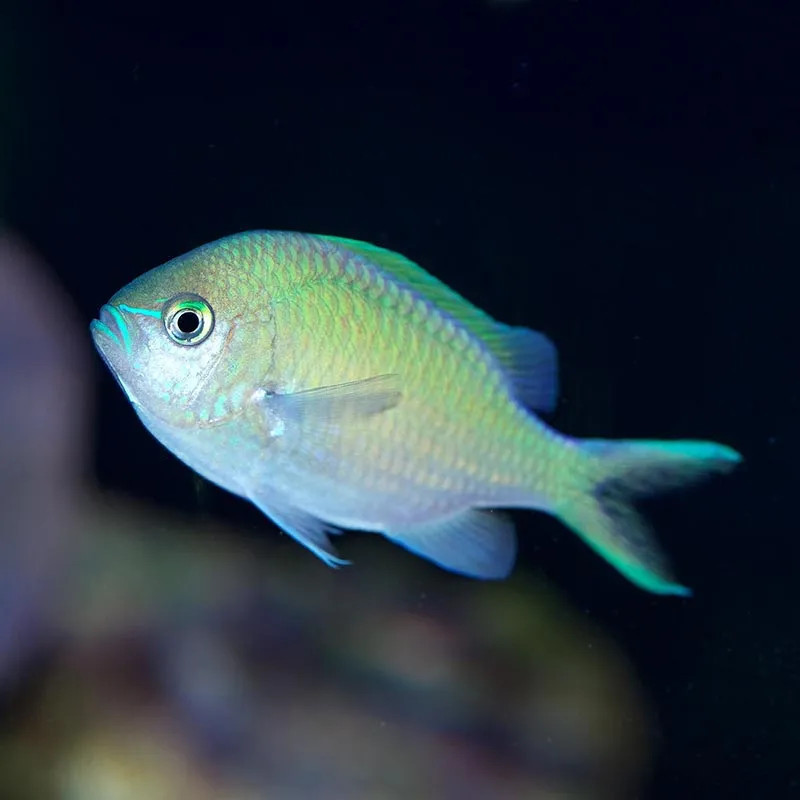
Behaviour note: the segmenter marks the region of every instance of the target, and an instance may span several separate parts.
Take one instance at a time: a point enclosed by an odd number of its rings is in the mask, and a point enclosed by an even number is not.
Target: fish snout
[[[99,311],[98,319],[91,321],[90,330],[95,344],[102,353],[104,349],[110,342],[129,353],[130,349],[130,332],[126,322],[121,312],[110,304],[104,304]]]

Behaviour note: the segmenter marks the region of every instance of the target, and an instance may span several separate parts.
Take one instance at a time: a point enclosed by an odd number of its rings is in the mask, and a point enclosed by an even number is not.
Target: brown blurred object
[[[265,522],[263,539],[253,542],[236,529],[173,514],[91,489],[85,479],[87,366],[67,299],[52,289],[30,253],[6,236],[0,246],[0,410],[3,462],[0,472],[3,554],[3,656],[49,644],[55,651],[35,689],[15,698],[0,741],[0,797],[75,800],[118,798],[225,800],[506,798],[613,799],[637,796],[648,757],[648,722],[635,678],[622,654],[520,566],[511,580],[489,584],[444,573],[374,537],[353,535],[347,546],[354,565],[333,571],[284,540]]]

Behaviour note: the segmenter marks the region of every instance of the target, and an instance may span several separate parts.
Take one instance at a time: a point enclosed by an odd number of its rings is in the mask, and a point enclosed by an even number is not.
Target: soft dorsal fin
[[[506,376],[516,399],[535,410],[552,411],[556,405],[558,390],[557,352],[551,341],[541,333],[522,327],[511,327],[498,322],[412,261],[400,254],[362,241],[331,236],[319,236],[319,238],[371,261],[383,271],[419,294],[456,320],[484,344],[494,357]]]

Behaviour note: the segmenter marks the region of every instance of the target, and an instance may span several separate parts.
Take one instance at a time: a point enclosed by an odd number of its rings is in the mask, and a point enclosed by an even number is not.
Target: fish
[[[731,470],[743,458],[733,447],[702,440],[615,440],[572,437],[553,428],[541,417],[555,409],[558,396],[558,359],[555,345],[542,331],[500,323],[404,255],[360,240],[288,231],[250,230],[211,241],[140,275],[112,296],[89,326],[93,342],[144,426],[179,459],[205,479],[253,503],[280,528],[333,568],[348,564],[330,540],[346,530],[374,532],[449,571],[477,579],[500,580],[511,574],[517,557],[517,533],[508,509],[529,509],[553,515],[635,585],[654,594],[688,596],[692,591],[676,580],[669,560],[636,507],[638,498]]]

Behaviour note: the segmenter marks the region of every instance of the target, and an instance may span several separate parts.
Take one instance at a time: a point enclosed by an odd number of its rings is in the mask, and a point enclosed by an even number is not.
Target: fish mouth
[[[92,321],[90,325],[90,332],[96,348],[106,365],[119,382],[119,373],[125,363],[130,363],[132,352],[132,342],[131,333],[122,313],[115,306],[105,303],[100,309],[99,318]]]
[[[121,372],[127,370],[126,364],[130,363],[132,348],[131,332],[121,312],[111,304],[106,304],[101,307],[98,319],[94,319],[90,324],[90,332],[97,351],[120,387],[135,406],[137,402],[129,385],[123,378]]]
[[[106,359],[105,349],[109,341],[130,356],[131,350],[131,337],[129,328],[121,312],[111,304],[105,304],[100,308],[99,318],[92,321],[90,325],[90,331],[95,345],[102,356]]]

